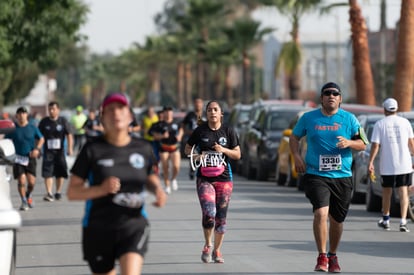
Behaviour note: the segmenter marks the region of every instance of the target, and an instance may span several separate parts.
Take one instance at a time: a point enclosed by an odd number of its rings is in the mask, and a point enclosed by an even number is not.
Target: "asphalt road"
[[[248,181],[236,175],[234,190],[228,214],[228,230],[226,234],[222,251],[225,260],[225,264],[203,264],[200,259],[203,241],[198,200],[195,193],[194,182],[189,180],[187,176],[188,162],[183,160],[183,166],[179,179],[179,190],[169,196],[167,206],[159,210],[149,205],[148,209],[152,231],[149,252],[146,257],[143,274],[159,274],[163,275],[182,274],[268,275],[273,274],[315,274],[313,270],[317,255],[312,233],[312,215],[310,205],[302,192],[290,187],[280,187],[271,182]],[[42,202],[44,191],[43,181],[39,179],[34,194],[36,207],[26,212],[21,212],[24,226],[19,230],[17,238],[17,264],[16,275],[57,274],[61,275],[90,274],[89,268],[82,259],[80,240],[80,221],[83,214],[83,202],[69,202],[66,198],[58,202]],[[339,262],[342,268],[342,274],[414,274],[414,225],[409,221],[409,226],[412,232],[402,233],[398,231],[398,218],[391,218],[391,231],[383,231],[376,226],[380,213],[367,213],[363,205],[352,205],[345,227],[341,245],[338,254]],[[14,181],[12,188],[13,201],[16,208],[20,205]]]

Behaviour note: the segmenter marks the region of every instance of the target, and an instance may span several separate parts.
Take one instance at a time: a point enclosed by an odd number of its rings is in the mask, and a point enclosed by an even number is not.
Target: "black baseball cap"
[[[339,85],[333,82],[329,82],[325,84],[324,84],[322,88],[321,89],[321,93],[322,95],[324,91],[328,90],[332,90],[336,91],[340,93],[342,93],[340,88]]]
[[[16,110],[16,114],[21,113],[28,113],[28,111],[26,107],[22,106],[20,107]]]

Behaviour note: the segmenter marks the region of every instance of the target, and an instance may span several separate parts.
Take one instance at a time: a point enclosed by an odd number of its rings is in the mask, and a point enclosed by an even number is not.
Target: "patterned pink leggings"
[[[229,204],[233,188],[233,182],[212,182],[202,181],[199,177],[197,180],[197,191],[199,199],[202,212],[202,225],[204,229],[209,229],[214,227],[216,232],[221,233],[225,233],[226,217]]]

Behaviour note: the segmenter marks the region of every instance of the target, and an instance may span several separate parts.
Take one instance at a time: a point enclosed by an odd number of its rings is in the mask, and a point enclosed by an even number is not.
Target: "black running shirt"
[[[65,147],[65,141],[66,135],[71,134],[71,128],[69,122],[63,117],[58,117],[55,121],[49,117],[44,117],[39,123],[38,127],[45,139],[44,148],[48,150],[63,150]]]
[[[139,138],[132,138],[131,142],[127,145],[122,147],[117,147],[106,142],[103,137],[97,137],[94,141],[85,143],[71,170],[71,173],[88,181],[90,185],[100,185],[104,179],[111,176],[118,177],[121,183],[121,190],[117,193],[133,194],[137,194],[144,191],[148,175],[155,173],[157,164],[151,144],[149,142]],[[114,195],[110,194],[105,196],[87,201],[83,223],[83,227],[94,226],[102,226],[117,227],[128,222],[131,218],[138,217],[143,214],[142,206],[138,208],[131,208],[118,205],[113,202]]]
[[[208,123],[204,123],[197,127],[194,131],[192,135],[188,138],[187,144],[191,146],[196,145],[197,150],[198,152],[209,151],[214,151],[213,147],[216,143],[226,148],[233,149],[239,145],[238,137],[236,133],[233,128],[223,125],[217,130],[212,130],[208,127]],[[213,182],[217,181],[221,182],[232,181],[233,176],[228,157],[226,155],[225,160],[227,165],[224,171],[220,176],[214,177],[206,177],[202,176],[198,168],[197,175],[198,177],[202,177],[205,181]]]

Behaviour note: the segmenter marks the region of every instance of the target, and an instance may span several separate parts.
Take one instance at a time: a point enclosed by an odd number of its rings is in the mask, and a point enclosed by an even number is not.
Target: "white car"
[[[10,185],[9,181],[10,177],[7,173],[6,169],[7,165],[12,165],[15,157],[15,149],[12,141],[8,139],[1,139],[0,142],[0,245],[0,274],[10,275],[11,274],[15,274],[16,252],[16,231],[21,225],[21,218],[19,213],[13,209],[10,193]],[[15,127],[12,121],[6,120],[0,120],[0,134],[4,134],[14,130]]]

